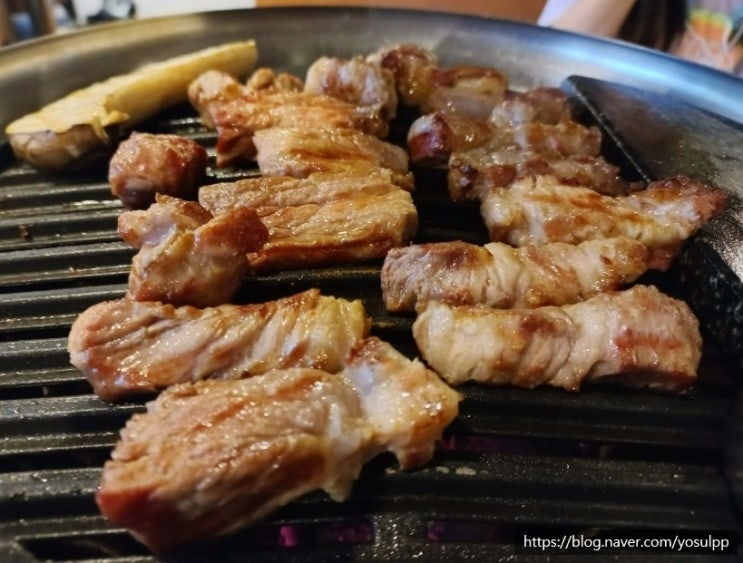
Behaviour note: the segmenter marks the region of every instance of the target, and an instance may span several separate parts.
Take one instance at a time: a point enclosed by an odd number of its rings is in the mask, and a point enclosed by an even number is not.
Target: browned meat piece
[[[355,105],[333,97],[302,92],[279,92],[277,93],[254,94],[236,99],[223,104],[212,105],[211,113],[218,135],[216,148],[217,165],[221,167],[253,161],[255,157],[255,148],[252,137],[256,131],[273,127],[295,127],[307,130],[320,129],[354,129],[383,138],[388,134],[389,124],[380,118],[372,108]]]
[[[396,116],[398,102],[393,73],[372,61],[357,56],[346,60],[334,57],[321,57],[311,64],[306,73],[304,91],[308,93],[331,96],[357,106],[361,106],[372,109],[383,121],[390,121]]]
[[[177,305],[190,305],[201,307],[220,305],[231,300],[248,270],[247,253],[259,250],[268,238],[268,231],[254,210],[246,207],[234,207],[222,216],[214,217],[197,203],[161,195],[147,210],[135,210],[122,213],[118,219],[118,231],[121,238],[139,251],[134,257],[128,283],[130,297],[139,301],[161,301]]]
[[[601,142],[597,128],[588,129],[570,120],[570,110],[565,96],[560,90],[552,88],[537,88],[524,92],[508,91],[503,101],[494,107],[488,119],[481,119],[446,109],[422,115],[412,123],[407,136],[407,144],[412,162],[429,165],[444,164],[451,154],[464,152],[491,143],[490,151],[513,143],[522,148],[536,148],[534,142],[516,142],[510,137],[512,130],[517,129],[524,131],[521,136],[531,135],[532,139],[541,132],[542,137],[553,138],[563,138],[572,137],[575,143],[585,138],[592,143]],[[598,153],[598,145],[591,148],[593,154]],[[581,148],[584,153],[587,146]]]
[[[429,96],[432,88],[433,73],[438,67],[438,59],[435,54],[419,46],[410,44],[403,44],[388,48],[384,48],[368,56],[367,59],[392,72],[398,97],[402,104],[412,107],[417,107]]]
[[[287,73],[276,74],[272,69],[263,67],[255,70],[243,86],[235,77],[225,72],[214,70],[204,72],[188,85],[188,98],[191,104],[198,112],[203,125],[210,129],[216,129],[216,124],[212,114],[217,108],[237,100],[242,100],[246,103],[254,101],[262,95],[290,92],[302,92],[305,83],[298,77]]]
[[[338,199],[324,203],[275,208],[268,207],[258,208],[257,212],[269,231],[269,239],[259,251],[248,255],[252,269],[259,272],[354,263],[375,259],[382,259],[391,248],[406,245],[417,232],[418,224],[417,211],[409,192],[398,188],[382,194],[358,194],[354,197]]]
[[[431,89],[428,96],[421,102],[420,109],[422,113],[430,113],[443,110],[455,112],[479,120],[486,120],[494,108],[504,100],[508,86],[507,77],[500,71],[494,68],[466,65],[460,65],[447,68],[436,68],[433,72],[431,78]]]
[[[147,412],[134,415],[127,424],[109,462],[105,464],[96,497],[100,510],[115,525],[125,527],[155,552],[163,552],[182,544],[235,531],[254,523],[295,498],[321,488],[338,502],[347,498],[364,462],[386,449],[395,453],[404,469],[428,462],[444,429],[456,416],[460,397],[419,361],[411,361],[382,341],[370,337],[352,350],[345,370],[336,375],[313,369],[278,370],[246,380],[202,382],[173,386],[147,405]]]
[[[411,125],[408,131],[406,141],[411,161],[424,166],[434,166],[446,163],[452,153],[466,151],[485,144],[495,135],[493,128],[487,122],[450,112],[438,111],[418,117]]]
[[[369,322],[361,302],[321,296],[318,290],[309,290],[293,296],[262,304],[234,305],[229,304],[203,309],[188,306],[178,307],[158,302],[140,302],[124,299],[98,303],[85,311],[73,322],[68,341],[71,363],[83,372],[100,398],[109,401],[118,400],[131,393],[152,392],[176,383],[212,378],[235,379],[290,367],[311,367],[334,372],[342,369],[344,357],[353,345],[368,334]]]
[[[408,168],[408,157],[406,151],[402,148],[365,133],[348,129],[308,129],[285,127],[274,127],[254,132],[254,143],[257,151],[256,160],[263,176],[292,176],[303,178],[317,172],[325,172],[341,174],[358,174],[380,168],[387,168],[396,174],[399,179],[397,183],[407,190],[413,188],[413,179]]]
[[[342,376],[353,387],[360,398],[365,416],[373,426],[377,441],[383,445],[384,449],[393,453],[403,469],[411,469],[427,463],[433,456],[435,443],[441,436],[443,431],[457,415],[460,395],[446,384],[420,361],[408,359],[389,344],[373,337],[365,340],[353,349],[347,358]]]
[[[246,82],[247,89],[252,91],[265,93],[288,92],[301,92],[304,88],[304,83],[302,79],[289,73],[282,73],[276,74],[274,70],[266,67],[262,67],[255,70],[251,75]]]
[[[189,101],[199,114],[202,124],[209,129],[214,129],[215,125],[212,115],[213,109],[244,96],[247,92],[241,83],[234,77],[228,73],[215,70],[211,70],[203,73],[190,83],[187,92]]]
[[[552,176],[538,176],[519,180],[508,187],[492,190],[482,201],[481,212],[492,240],[507,242],[515,246],[520,246],[560,241],[575,244],[587,240],[625,235],[643,242],[649,249],[648,267],[661,270],[666,270],[686,239],[692,235],[709,219],[723,210],[727,199],[725,191],[682,176],[650,183],[647,188],[627,196],[613,197],[602,195],[591,189],[564,185]]]
[[[700,359],[702,342],[697,319],[686,304],[661,293],[655,287],[638,285],[626,291],[602,293],[583,302],[557,307],[553,306],[533,309],[492,309],[474,306],[454,307],[438,302],[428,302],[413,325],[414,336],[425,361],[452,385],[473,381],[491,384],[507,384],[528,388],[546,385],[577,391],[584,382],[607,379],[628,385],[672,392],[687,388],[695,382]]]
[[[187,199],[195,198],[199,183],[205,176],[208,158],[205,148],[192,139],[172,134],[156,134],[133,132],[128,139],[121,143],[110,160],[108,176],[112,194],[119,198],[125,206],[131,209],[142,209],[154,202],[156,192]]]
[[[493,151],[487,148],[479,148],[460,153],[453,153],[449,159],[447,175],[447,185],[450,196],[454,201],[481,200],[494,188],[507,188],[514,182],[527,177],[546,175],[554,176],[561,182],[566,184],[587,187],[597,192],[608,195],[625,195],[641,188],[641,182],[629,182],[620,177],[620,168],[609,163],[603,157],[583,155],[548,158],[534,151],[511,146],[504,149]]]
[[[572,120],[571,110],[567,96],[559,88],[543,87],[537,87],[523,92],[508,91],[503,101],[493,109],[488,119],[489,124],[497,129],[509,129],[521,124],[539,122],[537,123],[554,124]]]
[[[317,370],[296,368],[236,381],[205,381],[171,387],[148,405],[146,414],[136,414],[127,422],[110,460],[105,464],[95,499],[103,515],[114,525],[124,527],[157,554],[189,542],[230,533],[254,523],[299,496],[321,488],[338,501],[345,500],[366,459],[381,451],[370,424],[363,416],[359,398],[340,376]]]
[[[255,177],[205,186],[199,190],[199,203],[215,215],[223,214],[238,206],[248,206],[258,208],[273,208],[299,206],[306,204],[321,204],[336,200],[375,195],[386,195],[401,188],[393,183],[395,175],[385,168],[348,174],[332,173],[315,173],[305,178],[298,178],[282,176]]]
[[[646,248],[641,242],[624,237],[583,242],[578,245],[559,243],[515,248],[498,242],[480,246],[458,241],[414,245],[390,250],[386,258],[381,273],[381,285],[386,308],[390,311],[412,311],[433,300],[455,305],[483,305],[502,308],[533,307],[574,303],[604,291],[616,289],[635,280],[646,271]]]

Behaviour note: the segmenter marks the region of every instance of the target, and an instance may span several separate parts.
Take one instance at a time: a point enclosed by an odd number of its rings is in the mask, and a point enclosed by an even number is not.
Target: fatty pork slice
[[[599,193],[612,196],[626,195],[643,187],[640,182],[631,182],[621,178],[619,167],[608,162],[601,156],[582,155],[546,156],[530,149],[523,149],[513,145],[499,150],[494,150],[484,147],[452,154],[448,161],[447,186],[451,198],[455,201],[472,201],[486,199],[491,191],[500,188],[509,188],[511,184],[524,178],[549,175],[568,185],[587,187]]]
[[[413,324],[414,337],[425,361],[449,383],[455,385],[470,381],[499,385],[511,385],[528,388],[546,385],[577,391],[584,382],[606,379],[632,386],[675,392],[691,386],[696,380],[702,345],[697,319],[685,303],[662,293],[652,286],[637,285],[626,291],[602,293],[585,301],[560,307],[552,306],[530,309],[492,309],[476,306],[456,307],[438,302],[428,302]]]
[[[255,70],[244,84],[231,74],[217,70],[209,70],[202,73],[189,84],[187,93],[190,104],[198,113],[203,125],[210,129],[216,129],[216,124],[212,115],[213,111],[228,103],[239,99],[250,100],[261,94],[269,94],[283,92],[301,92],[304,86],[302,79],[288,73],[281,73],[277,74],[271,69],[263,67]]]
[[[388,122],[396,117],[398,101],[393,73],[370,59],[358,56],[347,59],[323,56],[311,64],[306,73],[304,89],[306,93],[331,96],[354,105],[372,109],[381,120]]]
[[[215,215],[225,214],[235,207],[276,208],[299,206],[306,204],[322,204],[336,200],[373,195],[381,195],[399,191],[400,187],[394,183],[395,175],[388,169],[380,168],[341,174],[337,173],[314,173],[305,178],[298,178],[287,176],[259,176],[204,186],[199,191],[199,203]]]
[[[390,249],[407,245],[418,230],[418,214],[410,193],[400,188],[396,188],[383,193],[366,193],[325,202],[283,207],[261,207],[255,209],[270,232],[268,240],[258,251],[247,254],[251,269],[255,272],[267,272],[301,268],[352,264],[384,258]]]
[[[588,188],[565,185],[552,176],[537,176],[519,180],[507,188],[500,188],[490,191],[481,203],[481,213],[493,241],[503,241],[515,246],[536,245],[551,242],[566,242],[574,244],[587,240],[625,235],[643,242],[649,249],[648,267],[653,269],[666,270],[686,240],[691,236],[707,221],[725,208],[727,196],[723,190],[683,176],[674,177],[650,183],[647,188],[625,196],[610,197]]]
[[[430,166],[446,163],[450,155],[471,150],[496,141],[501,145],[517,131],[521,131],[522,147],[527,133],[533,138],[540,133],[555,138],[572,136],[579,143],[582,137],[591,143],[582,148],[592,147],[599,135],[596,129],[583,127],[570,119],[570,112],[566,96],[557,88],[536,88],[525,92],[507,91],[502,102],[495,106],[488,119],[478,119],[448,108],[422,115],[411,124],[407,136],[407,144],[412,162]]]
[[[252,524],[299,496],[321,488],[337,501],[346,500],[364,462],[386,450],[392,451],[406,470],[430,461],[436,441],[457,413],[460,396],[419,361],[411,361],[386,343],[371,337],[359,343],[349,354],[348,365],[340,374],[301,368],[274,371],[251,379],[231,381],[205,381],[171,387],[147,405],[147,413],[135,414],[128,422],[102,474],[96,500],[103,514],[115,525],[125,527],[155,552],[169,551],[182,544],[229,533]]]
[[[235,379],[258,375],[270,370],[292,367],[310,367],[333,372],[341,369],[345,357],[352,346],[368,334],[369,321],[362,303],[322,295],[314,288],[292,296],[260,304],[233,305],[228,304],[202,309],[189,306],[176,307],[158,302],[139,302],[127,298],[99,303],[87,309],[73,323],[67,340],[71,363],[84,374],[98,396],[107,401],[119,400],[130,394],[155,392],[176,383],[209,379]]]
[[[268,231],[254,210],[244,206],[232,208],[223,215],[214,217],[198,203],[158,194],[155,202],[147,210],[133,210],[122,213],[118,219],[118,233],[123,240],[140,251],[133,258],[128,281],[128,295],[133,299],[141,301],[161,301],[176,305],[213,306],[229,302],[239,287],[249,267],[246,253],[257,251],[268,239]]]
[[[395,183],[406,189],[413,189],[413,178],[409,171],[407,152],[402,148],[365,133],[351,129],[310,129],[287,127],[275,127],[256,131],[254,141],[256,149],[256,161],[262,176],[289,176],[304,178],[314,173],[361,174],[383,168],[389,169],[395,175]]]
[[[373,108],[357,105],[329,96],[304,92],[283,91],[252,94],[222,103],[211,103],[208,111],[217,131],[216,162],[218,168],[254,162],[256,151],[253,137],[256,131],[273,127],[294,127],[308,130],[317,129],[355,129],[384,139],[389,131],[389,124],[375,113]]]
[[[367,56],[367,59],[392,73],[398,98],[401,104],[410,107],[418,107],[431,94],[433,74],[440,64],[436,54],[418,45],[406,43],[383,48]]]
[[[604,291],[616,289],[635,280],[646,271],[646,248],[641,242],[625,237],[617,237],[583,242],[577,245],[558,243],[517,248],[501,243],[491,243],[481,246],[459,241],[422,244],[393,249],[388,253],[381,271],[381,285],[386,309],[393,312],[413,311],[430,301],[439,301],[454,305],[482,305],[501,308],[530,308],[548,305],[560,305],[580,301]]]
[[[178,135],[132,132],[128,139],[122,141],[110,160],[108,178],[112,194],[119,198],[125,206],[131,209],[144,209],[154,202],[156,194],[160,193],[185,199],[194,199],[200,183],[206,174],[208,156],[205,148],[192,139]]]
[[[321,488],[337,501],[345,500],[366,459],[381,451],[372,427],[363,414],[359,398],[340,376],[307,367],[275,371],[246,380],[226,381],[205,381],[172,386],[147,405],[147,413],[135,415],[128,421],[109,461],[105,464],[95,499],[103,515],[114,525],[124,527],[156,553],[168,552],[188,542],[229,534],[254,523],[298,497]]]
[[[392,452],[403,469],[411,469],[427,463],[433,456],[435,444],[445,429],[458,414],[458,404],[462,397],[417,359],[410,360],[388,343],[372,336],[353,349],[348,356],[342,375],[360,397],[365,416],[373,426],[375,435],[386,451]]]

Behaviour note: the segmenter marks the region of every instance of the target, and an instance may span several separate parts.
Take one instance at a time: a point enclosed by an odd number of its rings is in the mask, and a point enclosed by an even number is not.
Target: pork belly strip
[[[134,257],[128,280],[128,296],[139,301],[160,301],[177,305],[191,305],[199,307],[214,306],[231,301],[249,268],[247,253],[257,251],[268,239],[268,231],[254,210],[244,206],[235,206],[223,215],[214,217],[198,203],[158,194],[155,202],[147,210],[133,210],[122,213],[118,219],[118,232],[121,238],[139,251]]]
[[[383,258],[390,249],[408,244],[418,229],[418,215],[410,193],[398,188],[381,194],[358,194],[354,197],[287,207],[262,207],[255,209],[270,232],[268,240],[259,251],[247,255],[253,271],[262,272],[328,265],[348,264]]]
[[[248,78],[245,84],[240,83],[232,74],[217,70],[209,70],[201,74],[189,84],[187,91],[188,99],[193,108],[197,111],[204,126],[214,130],[216,126],[211,113],[221,106],[241,98],[249,100],[261,94],[270,94],[282,92],[301,92],[304,88],[304,82],[298,77],[285,72],[277,74],[270,68],[262,67],[255,70]]]
[[[333,371],[339,371],[350,348],[369,333],[369,321],[360,300],[350,301],[321,295],[314,289],[285,298],[261,304],[227,305],[202,309],[189,306],[176,307],[158,302],[141,302],[125,299],[102,302],[87,309],[73,323],[67,340],[71,363],[83,373],[101,398],[107,401],[119,400],[129,394],[156,391],[176,383],[212,378],[234,379],[257,375],[272,369],[292,367],[309,367]]]
[[[483,148],[452,154],[448,161],[447,184],[449,194],[454,201],[475,201],[487,197],[490,191],[497,188],[508,188],[514,182],[528,177],[548,175],[553,176],[564,184],[587,187],[599,193],[612,196],[625,195],[642,188],[641,182],[629,182],[620,177],[620,168],[608,162],[601,156],[579,155],[557,156],[547,157],[535,151],[512,146],[494,151]]]
[[[410,126],[406,139],[411,161],[428,165],[445,163],[452,154],[464,152],[480,147],[491,152],[512,146],[525,150],[532,150],[544,156],[562,156],[572,154],[597,156],[601,143],[601,134],[597,127],[586,127],[574,121],[564,120],[556,122],[528,121],[519,121],[497,124],[489,120],[477,119],[451,111],[443,110],[419,116]],[[508,119],[508,110],[503,108],[497,119],[504,121]],[[538,108],[533,108],[533,119],[540,119]],[[548,111],[545,120],[554,117]],[[526,119],[526,115],[514,119]]]
[[[101,511],[113,525],[124,527],[157,554],[193,541],[228,534],[252,524],[303,494],[322,488],[338,501],[345,500],[366,459],[381,451],[369,422],[364,418],[359,398],[340,376],[305,367],[273,371],[247,380],[220,381],[214,380],[180,384],[167,389],[154,401],[147,404],[147,413],[134,415],[127,423],[109,461],[105,463],[95,499]]]
[[[454,305],[483,305],[502,308],[530,308],[548,305],[561,305],[582,300],[604,291],[616,289],[635,280],[646,271],[646,247],[638,241],[623,237],[582,242],[577,245],[558,243],[517,248],[501,243],[491,243],[481,246],[458,241],[414,245],[390,250],[381,269],[381,286],[386,309],[393,312],[412,311],[430,301],[439,301]]]
[[[392,73],[399,102],[410,107],[417,107],[427,98],[431,91],[433,73],[439,65],[438,57],[431,51],[414,44],[401,44],[382,48],[368,56],[367,59]]]
[[[400,186],[394,183],[394,174],[385,168],[365,171],[355,171],[351,173],[315,173],[305,178],[297,178],[285,176],[254,177],[200,187],[198,203],[215,215],[225,214],[236,207],[246,206],[257,208],[300,206],[306,204],[320,204],[337,200],[373,195],[381,195],[399,191]]]
[[[304,89],[307,93],[331,96],[357,106],[370,107],[384,122],[396,118],[398,101],[393,72],[384,68],[376,61],[359,56],[346,59],[321,56],[311,64],[306,72]]]
[[[482,200],[481,213],[493,241],[503,241],[516,246],[535,245],[561,241],[575,244],[586,240],[624,235],[642,241],[649,249],[648,267],[660,270],[666,270],[686,239],[693,235],[705,222],[725,208],[727,197],[723,190],[683,176],[674,177],[650,183],[647,188],[625,196],[609,197],[587,188],[565,185],[552,176],[537,176],[522,179],[505,188],[494,189]]]
[[[654,287],[638,285],[626,291],[602,293],[585,301],[560,307],[552,306],[530,309],[491,309],[477,306],[455,307],[438,302],[428,302],[413,324],[414,337],[425,361],[449,383],[456,385],[469,381],[529,388],[546,385],[577,391],[582,383],[607,378],[632,386],[647,387],[670,392],[681,390],[695,383],[702,343],[697,320],[685,303],[663,294]]]
[[[341,375],[360,397],[364,414],[372,425],[377,439],[385,449],[395,455],[402,469],[412,469],[428,462],[433,457],[435,443],[441,436],[443,431],[456,417],[461,396],[444,382],[418,359],[410,360],[388,343],[371,336],[353,348],[347,357],[345,367]]]
[[[308,368],[277,370],[249,379],[225,381],[210,380],[173,386],[147,405],[147,412],[133,415],[123,430],[110,460],[105,464],[96,497],[100,510],[114,525],[126,527],[153,551],[163,552],[192,541],[225,534],[249,526],[295,498],[321,488],[338,502],[347,498],[364,462],[388,449],[397,455],[404,469],[429,461],[436,441],[457,413],[460,396],[420,362],[409,360],[386,343],[370,337],[350,352],[347,369],[335,374]]]
[[[274,127],[257,131],[254,135],[254,142],[256,149],[256,161],[262,176],[290,176],[303,178],[315,173],[359,174],[385,167],[395,174],[397,184],[406,189],[413,189],[413,179],[408,167],[408,156],[404,149],[363,132],[347,129],[304,129],[288,127]]]
[[[273,127],[295,127],[309,130],[316,129],[350,129],[357,130],[383,138],[389,131],[388,123],[375,114],[373,108],[359,106],[328,96],[303,92],[283,91],[248,95],[222,103],[211,103],[209,111],[217,132],[216,155],[217,166],[221,167],[252,162],[255,158],[256,152],[253,137],[256,131]]]

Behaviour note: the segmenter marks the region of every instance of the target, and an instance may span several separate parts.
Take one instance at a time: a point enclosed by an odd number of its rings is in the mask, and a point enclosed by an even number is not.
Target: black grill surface
[[[721,531],[742,529],[722,469],[725,418],[737,383],[729,360],[721,356],[713,338],[708,337],[697,387],[688,395],[670,396],[610,387],[590,387],[577,394],[552,389],[526,390],[464,385],[461,412],[440,443],[434,460],[421,470],[398,471],[392,456],[382,456],[367,464],[347,503],[335,503],[322,493],[311,494],[288,505],[263,523],[229,537],[203,543],[168,557],[168,561],[222,561],[437,560],[499,560],[516,554],[513,539],[524,533],[586,532],[609,529]],[[0,174],[0,561],[155,561],[154,557],[123,530],[110,527],[98,513],[93,497],[100,471],[128,417],[144,408],[144,400],[111,406],[97,399],[79,372],[69,364],[65,341],[72,320],[89,305],[124,295],[132,251],[116,237],[116,220],[123,207],[110,194],[104,168],[69,177],[47,177],[13,160],[6,145]],[[343,268],[287,272],[248,280],[237,301],[262,301],[318,286],[327,294],[362,298],[373,321],[372,331],[412,356],[417,352],[410,333],[412,317],[385,314],[379,288],[379,262]],[[417,241],[460,239],[484,243],[485,233],[476,207],[449,202],[441,172],[416,171],[418,190],[415,196],[422,221]],[[213,153],[215,140],[183,106],[139,128],[197,137]],[[679,292],[678,276],[671,273],[645,279],[672,293]],[[213,181],[238,177],[242,172],[209,170]],[[543,561],[555,555],[530,554],[528,560]]]

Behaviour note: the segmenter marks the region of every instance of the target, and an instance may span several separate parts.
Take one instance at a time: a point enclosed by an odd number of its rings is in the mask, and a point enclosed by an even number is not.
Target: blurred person
[[[547,0],[538,20],[538,24],[591,35],[616,38],[663,51],[743,77],[743,0]]]

